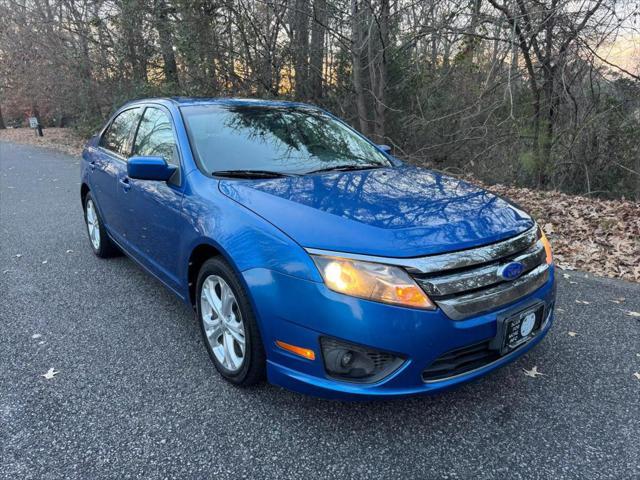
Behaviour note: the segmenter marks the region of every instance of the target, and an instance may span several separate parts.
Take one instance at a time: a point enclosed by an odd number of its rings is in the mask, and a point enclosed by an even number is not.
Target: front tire
[[[84,215],[91,248],[95,255],[101,258],[107,258],[116,255],[118,250],[109,237],[104,226],[90,192],[86,194],[84,206]]]
[[[243,387],[253,385],[264,379],[266,360],[263,346],[253,311],[247,293],[232,268],[220,258],[214,257],[204,263],[199,273],[197,282],[196,309],[204,342],[214,366],[226,381]]]

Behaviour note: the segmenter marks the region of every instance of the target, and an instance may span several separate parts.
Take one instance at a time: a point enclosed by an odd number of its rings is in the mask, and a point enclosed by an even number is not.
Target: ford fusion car
[[[518,358],[542,340],[552,324],[555,296],[554,269],[550,244],[531,217],[512,203],[464,181],[405,164],[391,156],[389,147],[376,145],[332,115],[316,107],[297,103],[232,99],[151,99],[125,104],[89,142],[83,154],[81,196],[91,248],[99,258],[124,252],[194,309],[213,365],[224,379],[244,387],[264,380],[293,390],[324,397],[345,399],[376,398],[432,393],[475,379]]]

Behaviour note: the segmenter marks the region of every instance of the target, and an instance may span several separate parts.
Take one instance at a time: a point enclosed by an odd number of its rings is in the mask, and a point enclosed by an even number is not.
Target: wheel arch
[[[215,257],[219,257],[225,260],[238,275],[240,280],[244,285],[244,280],[237,267],[226,252],[219,246],[208,240],[202,240],[193,247],[189,256],[187,267],[188,297],[190,305],[195,308],[197,279],[202,265],[209,259]]]

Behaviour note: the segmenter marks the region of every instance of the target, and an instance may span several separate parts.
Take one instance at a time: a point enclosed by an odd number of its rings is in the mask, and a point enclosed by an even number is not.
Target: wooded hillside
[[[45,125],[74,126],[86,134],[101,124],[113,109],[130,99],[148,96],[233,96],[293,99],[318,104],[342,117],[377,142],[393,145],[395,153],[408,161],[458,173],[469,173],[490,183],[498,182],[591,195],[640,199],[640,95],[639,58],[634,56],[638,2],[602,0],[295,0],[0,0],[0,126],[23,123],[29,114],[37,114]],[[612,48],[626,51],[623,61],[610,55]]]

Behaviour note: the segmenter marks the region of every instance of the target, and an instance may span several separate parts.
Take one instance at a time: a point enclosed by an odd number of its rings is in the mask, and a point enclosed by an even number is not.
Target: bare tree
[[[155,27],[158,33],[160,50],[163,60],[163,69],[166,82],[175,86],[179,86],[178,71],[174,50],[171,25],[169,21],[169,17],[170,9],[165,0],[156,0],[154,5]]]
[[[546,183],[546,173],[550,160],[560,98],[557,93],[559,76],[566,63],[571,47],[578,37],[590,26],[589,21],[602,6],[604,0],[586,1],[577,11],[570,0],[552,0],[549,6],[534,1],[516,0],[516,8],[511,8],[507,3],[498,3],[498,0],[488,0],[504,17],[512,27],[517,37],[521,53],[525,63],[531,92],[533,97],[533,151],[535,162],[535,173],[539,185]]]
[[[356,110],[360,131],[366,135],[369,135],[369,124],[367,106],[365,95],[365,87],[363,69],[363,57],[368,37],[366,30],[366,21],[365,10],[363,6],[363,0],[351,0],[351,24],[352,35],[351,39],[352,73],[353,88],[355,91],[355,100]]]
[[[326,26],[328,18],[327,13],[327,4],[326,0],[314,0],[313,5],[313,14],[311,38],[310,51],[309,74],[309,86],[310,98],[316,101],[320,101],[323,95],[323,69],[325,50]]]

